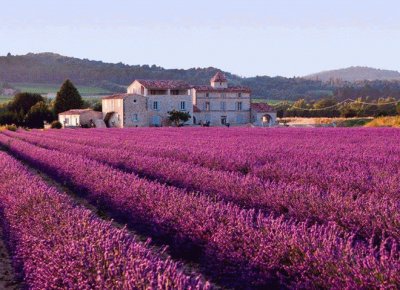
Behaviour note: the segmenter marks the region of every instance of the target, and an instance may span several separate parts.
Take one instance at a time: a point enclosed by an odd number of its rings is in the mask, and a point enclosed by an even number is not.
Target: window
[[[186,105],[185,101],[181,101],[180,104],[180,110],[182,111],[186,110]]]
[[[150,90],[150,95],[167,95],[167,90],[156,90],[152,89],[154,90]]]
[[[136,101],[138,100],[134,99],[134,103],[138,102]]]
[[[240,111],[242,110],[242,102],[237,102],[237,110]]]
[[[206,111],[210,111],[210,102],[206,102],[205,105],[205,109]]]
[[[179,95],[179,90],[172,90],[170,91],[171,95]]]
[[[133,114],[132,119],[133,122],[138,122],[138,114]]]
[[[209,98],[209,93],[206,93],[206,98]]]
[[[225,111],[225,109],[226,105],[224,101],[223,100],[220,104],[220,110]]]
[[[222,125],[226,125],[227,123],[227,116],[221,116],[221,123]]]

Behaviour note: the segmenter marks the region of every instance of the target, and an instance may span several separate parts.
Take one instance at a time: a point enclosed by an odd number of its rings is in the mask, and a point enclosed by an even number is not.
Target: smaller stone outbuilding
[[[58,115],[59,122],[62,124],[63,128],[89,127],[93,127],[95,123],[96,120],[102,120],[102,112],[98,112],[90,109],[75,109],[63,112]]]
[[[116,127],[116,128],[133,127],[141,127],[148,126],[148,118],[147,113],[148,109],[147,98],[144,96],[137,94],[117,94],[102,98],[102,109],[104,121],[107,127],[111,128]]]
[[[266,103],[252,103],[251,106],[251,120],[253,125],[257,126],[266,127],[270,127],[276,125],[277,121],[277,114],[275,110],[269,105]]]

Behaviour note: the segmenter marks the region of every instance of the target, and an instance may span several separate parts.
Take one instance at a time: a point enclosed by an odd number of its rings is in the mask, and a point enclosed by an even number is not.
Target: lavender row
[[[156,133],[157,141],[150,131],[111,130],[112,134],[105,131],[91,130],[89,134],[84,129],[77,132],[65,131],[59,133],[47,132],[38,134],[41,138],[56,135],[57,139],[96,147],[124,149],[133,153],[166,158],[167,160],[187,162],[191,165],[196,164],[213,169],[250,173],[264,180],[281,180],[285,182],[295,180],[327,190],[331,188],[345,192],[350,191],[358,191],[357,195],[367,193],[369,188],[376,192],[373,186],[380,189],[381,193],[393,193],[398,196],[399,187],[393,186],[400,183],[400,149],[397,145],[397,141],[400,136],[397,130],[351,130],[328,131],[329,137],[325,131],[318,130],[308,131],[290,131],[293,135],[283,134],[285,131],[274,130],[270,133],[245,135],[249,140],[244,144],[242,131],[230,137],[224,132],[224,140],[228,141],[227,145],[214,147],[215,139],[220,140],[215,136],[205,136],[201,142],[193,137],[193,132],[184,131],[163,138],[162,131]],[[187,134],[191,135],[191,143],[187,144]],[[211,132],[220,133],[224,131],[216,130]],[[242,141],[230,142],[236,138]],[[237,145],[231,146],[242,142],[242,146]]]
[[[287,159],[305,152],[311,156],[302,162],[307,163],[313,160],[312,155],[317,153],[323,154],[326,159],[352,160],[357,161],[362,159],[367,161],[371,158],[381,157],[385,159],[390,158],[400,152],[397,141],[400,136],[399,130],[387,129],[375,130],[371,128],[351,129],[304,129],[276,129],[272,130],[258,129],[244,129],[226,130],[214,128],[203,128],[201,129],[168,129],[158,130],[150,129],[96,130],[84,131],[86,130],[46,132],[39,134],[59,137],[66,136],[70,139],[84,137],[90,142],[94,142],[106,146],[115,146],[115,141],[121,146],[153,156],[166,157],[191,162],[215,169],[245,171],[250,171],[269,162],[273,163],[283,157]],[[186,140],[190,134],[190,143]]]
[[[178,269],[178,265],[169,259],[163,260],[146,247],[148,243],[139,243],[124,230],[115,228],[108,222],[101,221],[95,217],[87,210],[73,204],[70,199],[53,188],[46,185],[39,177],[32,174],[14,159],[0,152],[0,210],[2,222],[7,230],[9,239],[8,243],[14,254],[14,265],[19,270],[28,289],[202,289],[209,288],[208,284],[201,283],[198,278],[191,278],[185,275]]]
[[[16,133],[8,132],[6,134],[46,148],[82,155],[98,161],[107,163],[115,167],[180,187],[218,197],[224,200],[233,202],[243,207],[259,209],[303,221],[308,220],[320,223],[334,222],[344,229],[364,238],[383,234],[400,240],[400,218],[398,188],[400,174],[386,177],[384,182],[364,182],[365,176],[356,172],[363,172],[363,164],[350,164],[344,163],[340,166],[351,168],[360,181],[358,186],[348,179],[348,172],[336,172],[327,177],[322,170],[319,174],[305,169],[302,174],[298,173],[289,165],[286,169],[292,174],[292,180],[280,174],[280,169],[270,166],[269,175],[275,177],[271,180],[265,181],[254,175],[244,175],[233,172],[219,171],[177,161],[148,156],[142,156],[128,150],[86,146],[78,143],[61,141],[54,139],[45,138],[22,132]],[[260,174],[266,172],[264,168],[259,170]],[[297,157],[288,162],[297,162]],[[390,167],[392,173],[396,169]],[[324,184],[329,183],[329,188]],[[330,163],[330,159],[324,162]],[[396,164],[397,171],[399,166]]]
[[[256,286],[286,285],[291,287],[356,288],[400,287],[400,264],[398,248],[391,239],[384,240],[378,248],[362,243],[357,243],[351,235],[341,233],[336,226],[332,225],[308,227],[306,223],[295,223],[278,218],[268,217],[227,204],[213,201],[205,197],[191,194],[180,190],[141,179],[134,175],[121,172],[103,164],[78,156],[40,148],[19,140],[0,135],[0,143],[8,147],[10,151],[63,181],[86,192],[89,199],[100,205],[105,205],[134,222],[138,220],[151,226],[153,230],[173,237],[175,241],[183,240],[191,243],[200,249],[208,270],[225,282],[236,278],[242,286],[246,285],[250,288]]]

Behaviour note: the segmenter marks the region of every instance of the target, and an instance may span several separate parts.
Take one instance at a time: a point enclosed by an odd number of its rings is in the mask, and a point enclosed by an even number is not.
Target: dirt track
[[[8,253],[7,249],[4,243],[3,235],[3,231],[1,227],[0,228],[0,289],[20,289],[20,288],[14,278],[14,274],[13,269],[11,264],[11,260]]]

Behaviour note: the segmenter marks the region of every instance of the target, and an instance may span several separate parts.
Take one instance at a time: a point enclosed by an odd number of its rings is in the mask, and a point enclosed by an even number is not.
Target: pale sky
[[[216,67],[243,76],[269,75],[300,76],[324,70],[360,65],[386,69],[400,70],[400,0],[394,0],[263,0],[140,0],[0,0],[0,55],[13,54],[25,54],[29,52],[54,52],[69,56],[109,62],[122,62],[128,64],[154,64],[167,68]]]

